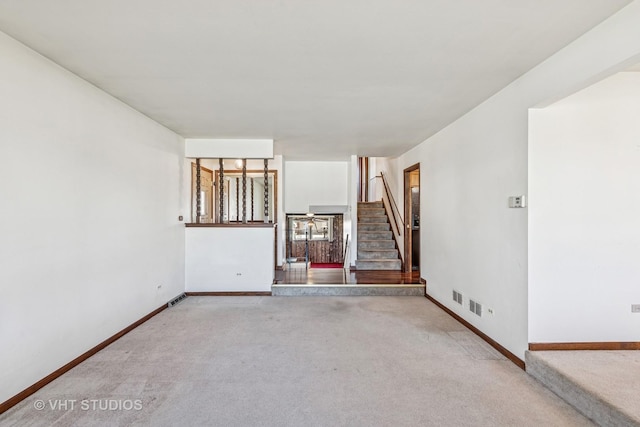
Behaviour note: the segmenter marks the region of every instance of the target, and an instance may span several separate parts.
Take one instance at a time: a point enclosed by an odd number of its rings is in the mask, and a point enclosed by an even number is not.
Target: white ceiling
[[[345,159],[348,155],[397,156],[424,140],[625,5],[631,0],[137,0],[0,0],[0,29],[185,137],[242,138],[275,138],[275,151],[292,159]]]

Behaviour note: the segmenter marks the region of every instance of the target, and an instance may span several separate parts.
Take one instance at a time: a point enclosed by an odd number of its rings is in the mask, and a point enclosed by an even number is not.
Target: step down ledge
[[[615,403],[606,401],[596,390],[592,390],[575,379],[556,368],[535,351],[525,351],[526,372],[572,406],[579,412],[599,425],[606,426],[637,427],[640,423],[640,419],[626,411]]]
[[[272,296],[413,296],[424,297],[425,290],[425,286],[420,284],[391,285],[379,284],[315,284],[311,285],[299,284],[274,284],[272,287]]]

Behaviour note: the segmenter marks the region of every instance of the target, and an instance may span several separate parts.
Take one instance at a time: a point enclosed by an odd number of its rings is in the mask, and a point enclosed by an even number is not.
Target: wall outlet
[[[640,304],[632,304],[631,307],[631,312],[634,313],[640,313]]]
[[[510,196],[509,199],[509,207],[512,208],[525,208],[526,206],[526,196],[522,195],[523,196]]]

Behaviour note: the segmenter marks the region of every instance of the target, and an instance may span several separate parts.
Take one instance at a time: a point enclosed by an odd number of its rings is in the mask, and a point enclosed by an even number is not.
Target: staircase
[[[357,270],[393,270],[397,271],[401,270],[401,261],[399,255],[387,215],[382,202],[359,202],[357,210],[358,244],[356,266]]]

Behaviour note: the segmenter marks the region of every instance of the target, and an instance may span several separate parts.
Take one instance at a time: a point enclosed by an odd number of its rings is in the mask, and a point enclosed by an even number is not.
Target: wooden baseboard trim
[[[431,296],[427,294],[425,297],[466,327],[476,334],[517,366],[523,370],[525,370],[525,362],[512,353],[497,342],[485,334],[435,299]]]
[[[529,343],[528,347],[530,351],[552,351],[597,350],[640,350],[640,342],[566,342],[562,343]]]
[[[167,308],[167,303],[163,305],[115,334],[84,353],[29,387],[4,402],[0,403],[0,415],[6,411],[54,380],[117,340],[148,320]]]
[[[218,292],[186,292],[186,296],[271,296],[273,292],[269,291],[258,291],[254,292],[244,291],[220,291]]]

